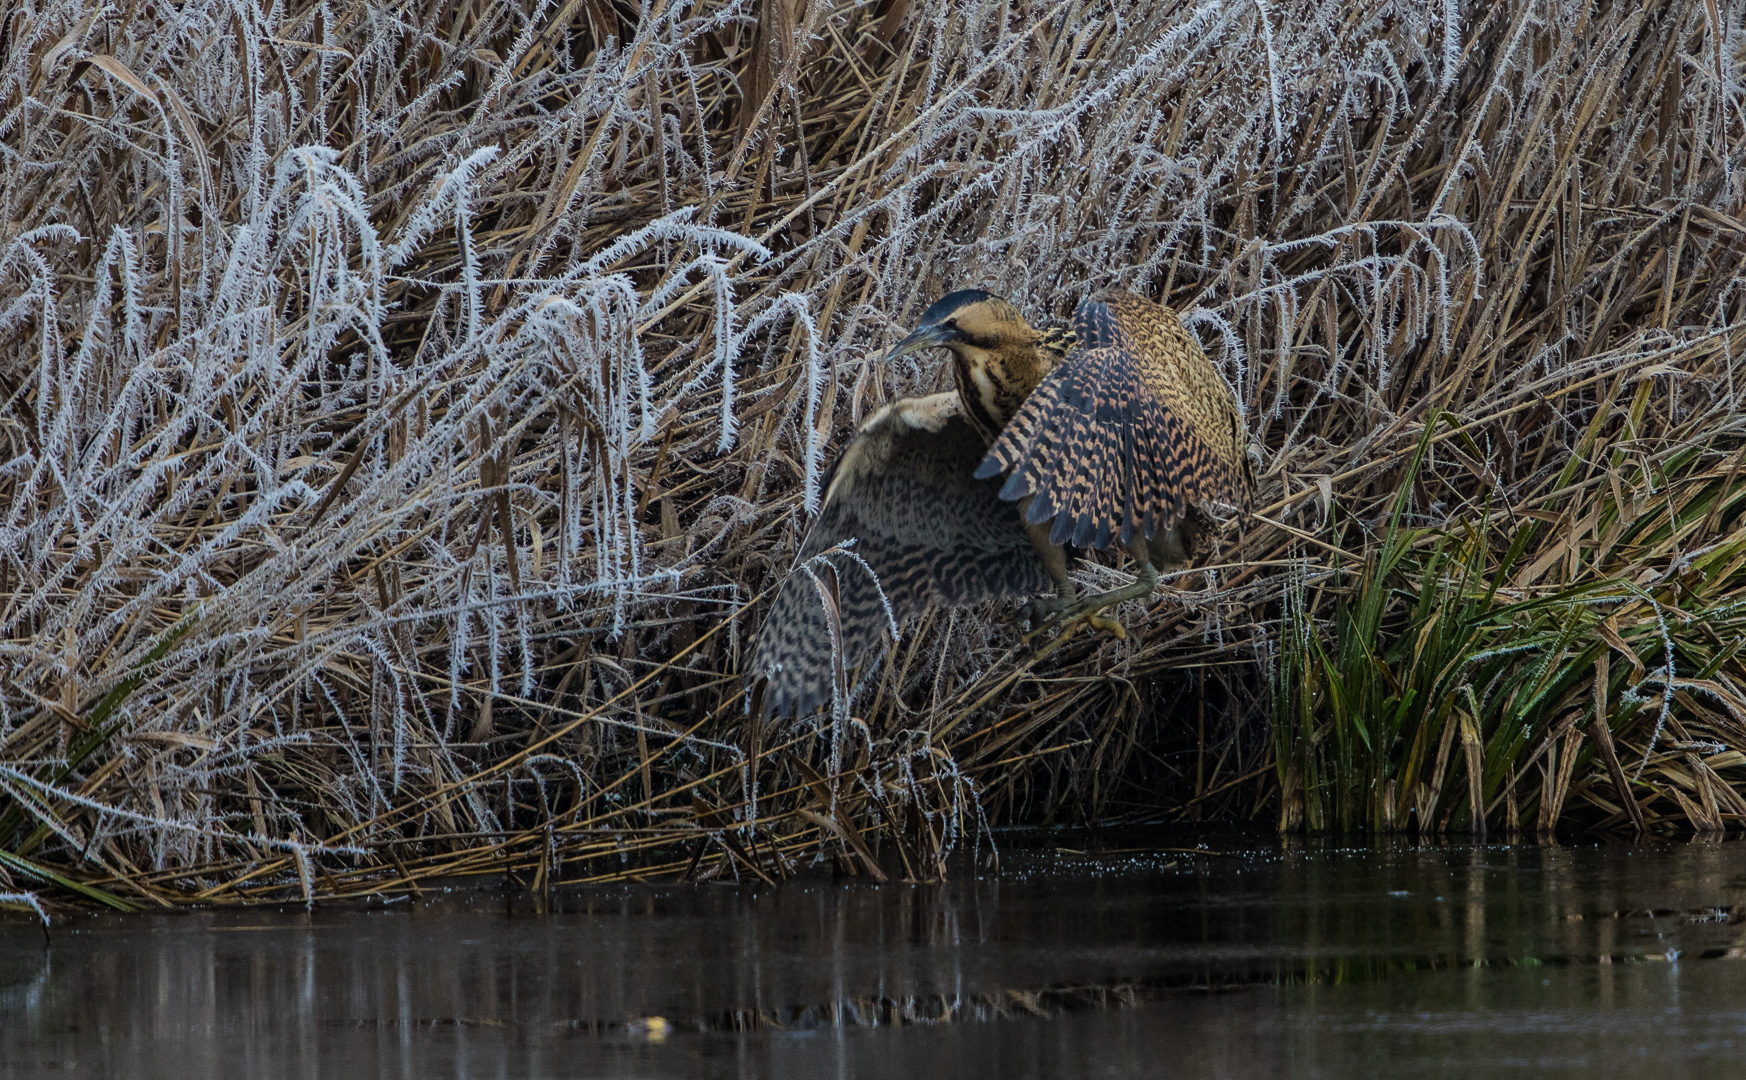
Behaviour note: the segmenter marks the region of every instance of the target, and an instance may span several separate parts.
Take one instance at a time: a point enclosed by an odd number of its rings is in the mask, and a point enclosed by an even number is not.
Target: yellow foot
[[[1084,622],[1095,629],[1101,630],[1110,634],[1118,640],[1126,640],[1125,628],[1115,618],[1097,613],[1089,613],[1084,618]]]
[[[1149,595],[1157,586],[1159,575],[1155,568],[1143,562],[1138,576],[1132,584],[1077,600],[1034,598],[1025,609],[1032,628],[1023,638],[1028,645],[1047,634],[1052,645],[1066,640],[1082,623],[1108,633],[1119,640],[1126,640],[1125,628],[1114,618],[1102,612],[1124,602]]]
[[[1119,640],[1126,640],[1125,629],[1119,621],[1094,609],[1055,614],[1045,618],[1022,637],[1024,641],[1035,648],[1039,638],[1044,640],[1051,646],[1067,641],[1082,625],[1108,633]]]

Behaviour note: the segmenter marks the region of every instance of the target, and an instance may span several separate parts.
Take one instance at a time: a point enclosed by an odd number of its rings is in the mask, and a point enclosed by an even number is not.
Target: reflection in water
[[[50,946],[25,922],[0,925],[0,1065],[5,1075],[258,1076],[967,1076],[1364,1075],[1410,1063],[1411,1072],[1454,1075],[1509,1066],[1572,1075],[1736,1072],[1746,1037],[1746,845],[1554,848],[1292,847],[1213,839],[1220,857],[1138,850],[1131,834],[1101,853],[1008,843],[1001,874],[931,886],[792,883],[780,889],[630,887],[559,894],[542,915],[522,898],[458,893],[374,909],[92,917],[58,923]]]

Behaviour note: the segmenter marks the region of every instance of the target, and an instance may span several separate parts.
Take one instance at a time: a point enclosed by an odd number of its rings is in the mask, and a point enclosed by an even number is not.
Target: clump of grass
[[[1382,708],[1408,664],[1391,635],[1432,625],[1453,658],[1535,633],[1559,656],[1545,672],[1517,656],[1466,667],[1480,740],[1488,821],[1538,819],[1536,769],[1556,765],[1552,821],[1670,823],[1736,773],[1697,743],[1734,714],[1700,682],[1731,687],[1731,661],[1703,629],[1731,625],[1733,573],[1713,548],[1728,527],[1741,334],[1746,25],[1729,5],[1398,4],[1296,0],[1248,5],[1042,0],[974,9],[940,0],[417,5],[394,0],[112,6],[57,0],[0,17],[0,848],[32,882],[66,879],[126,904],[302,898],[404,888],[445,873],[510,873],[529,883],[632,873],[781,875],[816,859],[927,876],[990,821],[1267,812],[1298,761],[1304,812],[1332,825],[1407,820],[1422,783],[1460,784],[1464,741],[1442,767],[1394,730],[1414,773],[1314,740],[1335,676]],[[1075,640],[1040,658],[1015,647],[1001,612],[942,613],[915,626],[858,688],[849,719],[818,730],[761,731],[747,721],[736,675],[746,642],[815,505],[829,449],[881,401],[939,385],[933,359],[886,365],[880,352],[929,299],[962,284],[997,288],[1038,318],[1064,316],[1091,290],[1118,284],[1176,305],[1240,391],[1261,479],[1258,516],[1170,595],[1128,610],[1129,643]],[[1579,708],[1557,674],[1605,660],[1606,709],[1631,801],[1559,727]],[[1717,511],[1651,526],[1672,476],[1699,477]],[[1274,670],[1288,671],[1311,751],[1268,731]],[[1369,667],[1340,620],[1378,627]],[[1666,637],[1674,653],[1672,705],[1655,700]],[[1628,647],[1586,658],[1608,617]],[[1446,789],[1430,813],[1460,828],[1460,791]],[[1455,675],[1409,675],[1424,695]]]
[[[1608,449],[1602,412],[1546,501],[1476,518],[1461,532],[1401,527],[1412,472],[1381,540],[1337,600],[1327,641],[1301,589],[1288,594],[1292,614],[1280,650],[1275,727],[1283,828],[1461,831],[1553,832],[1573,797],[1597,811],[1595,824],[1643,830],[1674,821],[1699,832],[1718,832],[1746,818],[1746,667],[1740,656],[1746,613],[1746,536],[1740,530],[1746,492],[1737,482],[1742,443],[1732,421],[1699,423],[1635,462]],[[1595,465],[1584,481],[1582,461]]]

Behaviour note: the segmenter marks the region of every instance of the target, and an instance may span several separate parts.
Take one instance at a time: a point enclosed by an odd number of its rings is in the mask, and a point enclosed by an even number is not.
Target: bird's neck
[[[1075,342],[1071,329],[1052,328],[1034,332],[1035,336],[1025,340],[1004,342],[988,348],[967,344],[953,345],[955,379],[967,420],[990,445],[1047,373],[1060,363]]]

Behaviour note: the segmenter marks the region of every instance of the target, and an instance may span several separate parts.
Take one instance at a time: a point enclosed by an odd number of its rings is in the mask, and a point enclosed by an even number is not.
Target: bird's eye
[[[955,318],[947,320],[942,324],[943,328],[950,330],[957,330],[957,322]]]

